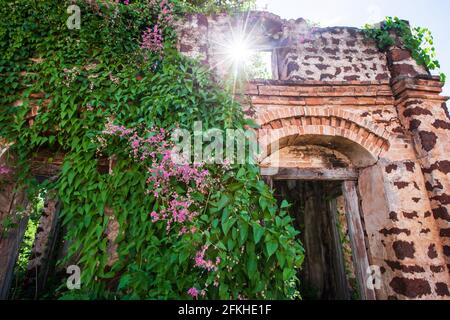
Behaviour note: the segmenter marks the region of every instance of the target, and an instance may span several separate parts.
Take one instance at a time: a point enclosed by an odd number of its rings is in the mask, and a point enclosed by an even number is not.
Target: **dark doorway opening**
[[[299,276],[301,283],[300,291],[304,300],[348,300],[360,298],[357,277],[353,263],[349,229],[347,225],[345,204],[342,186],[343,182],[337,181],[313,181],[291,180],[277,180],[272,184],[279,202],[286,198],[292,205],[289,211],[294,219],[295,228],[300,231],[299,237],[305,248],[305,260]]]

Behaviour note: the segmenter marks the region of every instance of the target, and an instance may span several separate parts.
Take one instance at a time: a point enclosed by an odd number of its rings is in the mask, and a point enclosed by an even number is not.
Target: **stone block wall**
[[[384,284],[377,293],[378,299],[437,298],[448,298],[449,271],[446,265],[446,245],[445,230],[439,221],[446,218],[437,216],[439,209],[433,209],[427,191],[426,176],[422,172],[421,161],[417,154],[414,138],[403,125],[398,114],[394,94],[388,82],[307,82],[265,81],[249,83],[247,93],[251,100],[255,119],[260,126],[258,137],[263,146],[277,141],[281,149],[298,144],[310,144],[323,143],[312,136],[323,136],[330,137],[323,146],[331,147],[349,157],[360,172],[359,185],[371,263],[380,267]],[[437,188],[441,196],[436,199],[444,199],[441,189]]]
[[[179,50],[186,55],[197,59],[210,66],[220,75],[225,75],[227,71],[223,61],[226,57],[226,51],[233,39],[240,38],[238,34],[244,34],[243,38],[250,44],[250,48],[259,51],[271,51],[274,56],[275,79],[285,80],[346,81],[388,81],[392,78],[392,74],[413,75],[430,75],[426,69],[416,63],[407,50],[396,47],[391,50],[389,56],[379,50],[375,42],[365,37],[361,29],[346,27],[339,27],[319,28],[303,19],[291,20],[286,20],[267,12],[253,12],[232,17],[225,14],[220,14],[208,16],[197,14],[188,15],[185,20],[178,23],[178,33],[179,37],[178,46]]]

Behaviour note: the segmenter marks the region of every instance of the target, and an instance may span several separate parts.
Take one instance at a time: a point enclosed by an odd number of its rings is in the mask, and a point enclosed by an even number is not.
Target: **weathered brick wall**
[[[394,84],[393,89],[396,94],[398,113],[403,125],[413,137],[420,168],[418,174],[424,173],[425,185],[431,204],[432,216],[438,222],[439,230],[448,267],[450,268],[450,183],[449,175],[450,171],[450,120],[445,102],[447,98],[439,95],[442,89],[442,84],[436,81],[417,79],[408,79]]]
[[[449,282],[448,269],[445,264],[443,243],[432,209],[420,163],[416,153],[413,138],[403,126],[396,109],[394,95],[388,82],[325,82],[265,81],[249,83],[246,94],[251,98],[255,120],[262,126],[257,135],[264,148],[276,141],[281,150],[293,145],[322,143],[312,136],[330,137],[323,146],[335,149],[350,158],[360,171],[359,186],[362,202],[362,209],[368,238],[371,263],[381,267],[383,282],[382,289],[377,293],[379,299],[430,298],[448,298],[446,289]]]
[[[310,28],[303,19],[287,21],[268,13],[253,13],[248,20],[247,30],[251,30],[253,43],[258,50],[271,50],[275,56],[273,67],[276,80],[250,82],[245,91],[250,100],[249,113],[261,127],[258,131],[258,139],[268,156],[263,164],[273,161],[274,147],[281,149],[279,163],[293,166],[296,156],[288,153],[296,146],[320,146],[323,155],[336,151],[360,172],[358,184],[361,199],[361,207],[367,238],[370,263],[381,267],[383,285],[377,292],[378,299],[445,299],[450,297],[448,288],[450,263],[449,218],[449,122],[447,110],[443,104],[448,99],[440,96],[442,84],[423,67],[418,65],[397,37],[395,45],[386,52],[380,52],[373,41],[365,39],[361,30],[343,27],[327,28]],[[179,50],[187,55],[198,58],[213,69],[219,77],[226,75],[220,44],[229,40],[231,28],[239,31],[242,17],[190,15],[179,26]],[[306,162],[298,159],[298,167]],[[309,160],[318,158],[312,153]],[[331,161],[322,161],[327,167]],[[309,147],[301,151],[316,149]]]
[[[419,74],[428,75],[428,71],[414,61],[408,51],[397,48],[391,52],[392,60],[384,53],[379,51],[375,42],[366,38],[361,30],[355,28],[343,27],[319,28],[309,24],[304,19],[290,20],[285,20],[275,15],[265,12],[253,12],[248,15],[231,17],[226,14],[206,16],[199,14],[190,15],[178,24],[179,50],[183,53],[191,57],[197,58],[213,67],[220,76],[228,72],[223,62],[227,58],[225,54],[225,46],[233,38],[232,34],[240,33],[243,29],[250,36],[246,38],[254,50],[272,51],[276,58],[277,79],[284,80],[348,81],[387,81],[391,79],[390,67],[403,74]]]
[[[321,80],[319,81],[340,80],[351,81],[358,80],[362,81],[375,80],[389,80],[390,76],[387,66],[386,56],[382,53],[378,51],[373,42],[365,39],[361,31],[353,28],[326,28],[313,31],[309,39],[302,40],[301,32],[298,34],[294,33],[293,39],[287,43],[287,47],[278,50],[280,79],[303,80]],[[299,26],[298,21],[292,22],[291,20],[289,30],[296,30]]]

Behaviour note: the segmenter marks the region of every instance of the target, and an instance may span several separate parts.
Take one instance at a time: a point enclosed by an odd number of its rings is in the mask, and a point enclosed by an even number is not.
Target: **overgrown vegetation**
[[[45,192],[42,192],[41,194],[34,198],[34,203],[31,204],[30,208],[30,212],[22,243],[21,244],[17,261],[15,266],[13,283],[10,292],[10,298],[14,299],[18,297],[26,297],[28,294],[23,287],[23,283],[27,273],[34,243],[41,214],[44,206],[44,202]]]
[[[395,44],[395,39],[391,32],[396,32],[398,36],[402,39],[403,45],[412,52],[412,57],[421,65],[425,66],[431,71],[440,69],[440,64],[437,58],[433,37],[429,29],[422,27],[411,27],[407,21],[399,19],[398,17],[386,17],[385,21],[378,26],[366,24],[364,28],[365,35],[370,38],[376,40],[379,50],[385,50],[389,47]],[[440,71],[440,77],[442,82],[446,82],[446,75]]]
[[[68,7],[73,1],[18,1],[4,1],[0,7],[0,137],[11,145],[7,153],[15,156],[14,177],[29,193],[30,198],[39,196],[38,189],[57,190],[62,204],[62,218],[70,245],[69,255],[61,264],[77,264],[82,270],[81,290],[69,291],[62,285],[54,297],[91,299],[106,298],[112,299],[247,298],[287,299],[297,297],[297,271],[303,261],[303,249],[298,241],[284,202],[278,207],[272,193],[259,177],[258,168],[249,164],[218,165],[214,164],[187,165],[180,168],[171,164],[165,153],[170,145],[166,134],[177,127],[191,130],[195,120],[202,120],[203,128],[240,129],[254,125],[245,118],[239,105],[211,81],[209,72],[197,62],[180,56],[175,49],[173,21],[184,12],[198,8],[196,2],[139,0],[116,3],[105,1],[76,1],[81,10],[81,29],[69,29],[66,24]],[[61,173],[57,180],[39,183],[30,175],[29,158],[41,148],[66,153]],[[110,174],[98,170],[101,159],[113,159],[114,165]],[[120,225],[116,240],[108,239],[108,229],[114,221]],[[38,112],[30,126],[30,111],[38,107]]]

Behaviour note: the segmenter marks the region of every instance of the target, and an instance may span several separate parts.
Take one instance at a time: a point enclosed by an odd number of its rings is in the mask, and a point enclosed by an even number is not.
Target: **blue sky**
[[[373,23],[381,21],[386,16],[397,16],[405,20],[409,20],[412,25],[426,27],[430,29],[434,37],[438,58],[441,64],[441,69],[447,76],[448,80],[443,93],[450,96],[450,1],[446,0],[429,0],[425,1],[411,0],[362,0],[364,1],[345,0],[257,0],[257,4],[259,8],[263,8],[286,19],[293,19],[301,17],[307,19],[320,23],[322,27],[331,26],[347,26],[360,27],[367,23]]]

